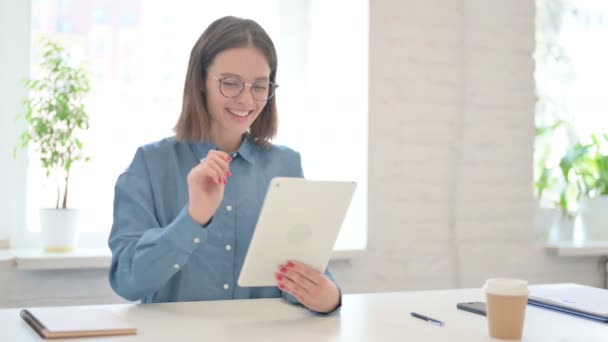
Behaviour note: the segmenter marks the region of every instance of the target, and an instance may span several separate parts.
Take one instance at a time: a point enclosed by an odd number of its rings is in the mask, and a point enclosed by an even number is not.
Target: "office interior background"
[[[281,124],[277,140],[302,152],[306,178],[355,179],[360,185],[329,266],[344,293],[352,293],[480,287],[488,277],[519,277],[533,283],[574,282],[603,288],[606,280],[605,260],[598,256],[566,257],[548,253],[546,246],[549,239],[576,239],[575,229],[562,219],[551,197],[560,195],[549,188],[545,201],[539,200],[534,186],[539,170],[538,150],[565,145],[557,133],[548,142],[537,137],[538,127],[561,119],[569,121],[580,136],[608,131],[608,110],[600,82],[608,76],[607,60],[608,6],[603,1],[545,0],[410,0],[178,1],[0,0],[0,247],[0,307],[120,303],[125,301],[110,290],[107,267],[86,265],[87,255],[103,254],[110,226],[113,185],[119,172],[127,166],[137,146],[168,136],[178,115],[187,59],[193,43],[214,18],[229,14],[257,19],[269,32],[279,51],[279,100]],[[48,200],[49,185],[42,180],[40,166],[21,153],[13,159],[12,152],[23,124],[14,120],[27,93],[19,81],[36,73],[38,39],[44,35],[65,44],[75,61],[84,64],[91,74],[92,90],[88,102],[92,126],[84,141],[94,156],[92,162],[75,173],[73,199],[84,211],[79,254],[55,270],[44,266],[54,262],[43,255],[28,269],[19,268],[14,257],[22,251],[40,249],[37,210]]]

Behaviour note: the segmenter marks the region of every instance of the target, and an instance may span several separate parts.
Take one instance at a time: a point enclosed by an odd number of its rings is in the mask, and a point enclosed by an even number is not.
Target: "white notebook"
[[[25,309],[20,312],[21,317],[42,337],[51,339],[56,338],[81,337],[123,335],[136,334],[136,328],[125,322],[110,311],[101,306],[91,307],[84,306],[80,307],[45,307]]]
[[[561,309],[568,309],[595,316],[608,318],[608,290],[576,284],[551,284],[549,285],[538,285],[530,286],[529,300],[541,304],[545,304],[546,306]]]

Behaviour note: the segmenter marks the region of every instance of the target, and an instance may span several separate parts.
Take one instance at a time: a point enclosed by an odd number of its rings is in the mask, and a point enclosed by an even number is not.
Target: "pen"
[[[415,312],[411,312],[411,314],[413,317],[421,319],[429,322],[433,324],[435,324],[439,326],[443,326],[444,324],[445,323],[441,321]]]

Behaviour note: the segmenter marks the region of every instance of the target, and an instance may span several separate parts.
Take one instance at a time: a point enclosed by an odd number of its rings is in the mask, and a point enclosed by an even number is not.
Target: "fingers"
[[[320,312],[329,312],[338,306],[340,299],[340,293],[335,284],[323,274],[303,264],[294,262],[288,262],[288,265],[280,266],[279,271],[276,276],[280,290],[293,296],[303,305],[312,310]]]
[[[293,261],[288,261],[287,265],[287,269],[305,278],[309,281],[317,285],[322,285],[326,277],[322,273],[316,270],[305,264],[299,262]]]
[[[217,162],[217,161],[212,158],[207,158],[202,162],[203,166],[203,174],[211,178],[218,184],[226,184],[226,179],[225,181],[226,174]]]
[[[318,285],[302,274],[295,271],[293,267],[287,266],[280,266],[279,270],[280,274],[279,275],[283,276],[286,280],[290,281],[296,284],[303,289],[308,293],[312,293],[315,292]]]
[[[204,171],[204,174],[213,179],[216,183],[221,184],[227,184],[226,179],[232,175],[229,169],[229,164],[232,159],[225,153],[221,151],[214,150],[210,150],[206,158],[203,158],[200,163],[203,167]]]
[[[280,266],[276,277],[279,282],[279,288],[295,297],[304,305],[308,307],[314,307],[316,301],[318,301],[323,297],[323,293],[327,284],[325,280],[325,276],[319,272],[301,263],[291,261],[286,264]]]
[[[310,301],[310,296],[308,292],[301,286],[295,282],[284,275],[280,274],[277,274],[277,279],[280,283],[279,285],[279,289],[290,294],[296,298],[302,305],[308,306]]]
[[[304,264],[290,260],[286,265],[279,265],[279,271],[276,275],[279,289],[293,296],[303,305],[312,310],[320,312],[330,312],[338,306],[340,299],[340,294],[336,285],[322,273]]]
[[[216,156],[220,157],[221,159],[226,161],[228,162],[232,161],[232,157],[231,157],[226,153],[222,151],[218,150],[209,150],[207,155],[206,157],[201,159],[201,162],[205,160],[206,158]]]
[[[221,167],[225,174],[229,172],[229,163],[230,163],[232,159],[229,155],[224,152],[216,150],[210,150],[207,155],[208,156],[204,159],[207,160],[211,160],[216,161],[219,166]]]

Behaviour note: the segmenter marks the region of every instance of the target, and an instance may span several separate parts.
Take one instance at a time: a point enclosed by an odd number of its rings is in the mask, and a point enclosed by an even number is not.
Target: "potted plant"
[[[573,236],[573,221],[571,217],[561,215],[559,208],[559,191],[563,182],[560,175],[558,163],[562,152],[566,147],[556,143],[559,139],[571,140],[574,136],[574,131],[571,125],[564,119],[547,122],[537,122],[536,126],[534,160],[535,164],[534,172],[535,212],[535,227],[537,236],[543,240],[557,241],[562,240],[571,240]]]
[[[48,251],[70,251],[76,247],[79,216],[79,210],[68,206],[69,184],[70,172],[76,163],[90,160],[83,153],[83,145],[78,135],[89,128],[89,118],[85,110],[83,99],[90,89],[87,73],[81,67],[73,67],[69,64],[68,55],[63,47],[47,39],[43,39],[40,67],[40,78],[23,80],[30,96],[23,101],[25,110],[18,116],[26,121],[26,128],[21,135],[13,153],[15,157],[19,149],[26,149],[32,145],[35,156],[39,159],[48,179],[53,178],[57,183],[57,194],[54,208],[40,208],[40,224],[43,248]]]
[[[573,205],[578,204],[578,215],[584,235],[584,240],[608,240],[608,134],[602,134],[600,137],[591,134],[591,143],[587,144],[578,143],[572,146],[561,159],[559,164],[564,182],[559,201],[563,215],[570,215]]]

